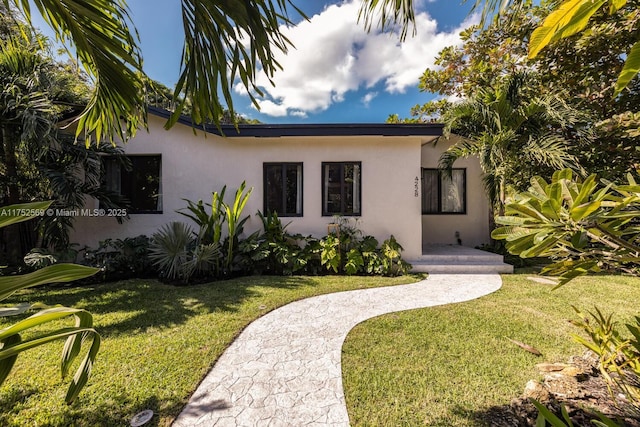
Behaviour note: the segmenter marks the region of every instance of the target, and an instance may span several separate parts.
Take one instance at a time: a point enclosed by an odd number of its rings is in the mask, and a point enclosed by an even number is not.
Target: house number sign
[[[414,195],[416,198],[419,197],[419,178],[417,177],[415,177],[414,184]]]

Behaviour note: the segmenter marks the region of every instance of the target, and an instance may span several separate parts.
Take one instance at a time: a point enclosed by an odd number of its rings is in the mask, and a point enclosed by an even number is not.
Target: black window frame
[[[421,204],[422,215],[467,215],[467,172],[466,168],[452,168],[452,171],[463,171],[462,198],[463,207],[462,211],[455,212],[445,211],[442,210],[442,202],[443,178],[447,172],[436,168],[422,168],[421,175],[422,191]],[[426,186],[425,172],[436,173],[438,174],[437,181],[438,185],[437,186],[437,202],[438,206],[436,211],[427,211],[425,206]]]
[[[267,215],[275,211],[279,217],[303,217],[304,213],[304,198],[303,194],[304,182],[304,167],[303,162],[263,162],[263,212]],[[267,206],[269,198],[268,195],[269,187],[267,184],[267,168],[277,166],[282,167],[281,173],[282,175],[282,182],[285,183],[286,181],[287,168],[292,167],[299,168],[300,178],[299,180],[300,186],[297,190],[300,199],[299,203],[300,207],[300,213],[285,212],[281,212],[278,210],[271,209]],[[287,186],[283,184],[282,195],[283,211],[286,211],[287,190]]]
[[[321,167],[322,171],[321,176],[322,197],[321,202],[322,216],[355,216],[353,217],[362,216],[362,161],[332,161],[330,162],[322,162]],[[340,165],[340,171],[341,181],[339,184],[341,188],[341,207],[340,212],[329,212],[325,210],[325,199],[327,195],[327,188],[325,188],[326,168],[329,165]],[[358,190],[359,206],[359,212],[345,212],[345,194],[344,167],[347,165],[357,165],[359,172]]]
[[[120,178],[121,182],[120,187],[120,195],[126,198],[130,204],[127,208],[127,214],[163,214],[162,185],[162,154],[126,154],[127,161],[131,163],[131,170],[126,170],[121,167],[120,172]],[[136,179],[135,174],[136,168],[135,161],[146,158],[151,158],[158,159],[158,169],[157,174],[158,186],[156,206],[160,205],[160,209],[140,209],[133,206],[136,202],[135,198],[127,194],[122,194],[122,182],[128,182],[129,187],[134,189],[139,188],[136,184]],[[105,160],[107,162],[114,162],[122,165],[123,161],[117,159],[112,156],[107,156]],[[106,171],[105,169],[105,181],[107,180]]]

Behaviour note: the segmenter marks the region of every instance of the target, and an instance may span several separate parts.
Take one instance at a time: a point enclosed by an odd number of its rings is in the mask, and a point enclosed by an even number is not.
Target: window
[[[462,214],[466,213],[466,169],[453,169],[450,177],[444,172],[437,169],[422,169],[422,210],[423,214]]]
[[[266,163],[263,165],[264,175],[264,210],[265,214],[276,212],[280,217],[293,216],[302,216],[302,163]]]
[[[322,162],[322,216],[329,216],[336,215],[357,216],[361,215],[361,162]]]
[[[137,155],[127,157],[131,164],[131,170],[127,169],[121,162],[114,158],[107,158],[105,162],[105,176],[107,189],[116,192],[129,200],[130,204],[127,211],[132,214],[149,213],[162,213],[161,155]]]

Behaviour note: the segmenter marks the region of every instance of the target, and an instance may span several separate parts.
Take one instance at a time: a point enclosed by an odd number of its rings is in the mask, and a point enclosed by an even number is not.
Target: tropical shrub
[[[315,254],[309,251],[309,245],[313,238],[299,234],[293,235],[285,231],[289,224],[283,224],[275,211],[265,216],[259,211],[257,215],[261,220],[263,228],[262,233],[256,232],[240,242],[238,248],[241,255],[238,266],[241,270],[256,274],[290,275],[299,272],[306,272]]]
[[[245,194],[246,183],[243,181],[240,186],[236,191],[233,204],[229,205],[223,202],[226,213],[226,219],[228,232],[225,246],[226,248],[226,267],[228,272],[231,271],[236,252],[236,248],[239,241],[239,237],[243,231],[243,226],[249,217],[248,215],[241,219],[242,212],[252,192],[253,188],[250,188]]]
[[[253,189],[248,189],[245,194],[246,184],[244,180],[237,190],[232,204],[227,204],[224,200],[226,186],[219,192],[213,192],[211,205],[202,201],[194,202],[184,198],[188,205],[185,211],[180,209],[176,212],[193,220],[199,228],[197,234],[198,244],[207,245],[212,245],[221,249],[225,255],[223,258],[217,259],[214,263],[214,276],[228,275],[239,267],[233,265],[238,255],[238,246],[243,229],[244,223],[248,220],[249,216],[242,217],[242,213]],[[222,235],[223,225],[227,223],[227,233],[224,239]],[[207,206],[211,211],[207,213]]]
[[[636,414],[640,413],[640,317],[636,316],[633,323],[625,325],[631,337],[625,338],[611,315],[604,315],[598,308],[586,315],[574,307],[579,319],[571,320],[572,324],[583,330],[587,336],[573,335],[574,339],[597,355],[599,369],[608,386],[611,396],[615,401],[615,394],[622,392]],[[538,425],[544,425],[545,420],[555,427],[570,427],[574,425],[565,407],[561,406],[560,416],[539,402],[531,401],[539,411]],[[615,421],[599,413],[593,413],[600,419],[591,421],[594,425],[604,427],[621,427],[626,424],[621,421]]]
[[[227,189],[224,185],[221,191],[212,193],[212,200],[211,204],[205,203],[201,200],[195,203],[187,199],[182,199],[188,203],[186,210],[189,212],[183,212],[181,209],[176,212],[192,220],[198,225],[199,229],[198,235],[201,242],[206,244],[213,243],[220,243],[222,234],[222,227],[225,221],[226,215],[226,209],[224,203],[224,196]],[[212,211],[207,213],[207,207]]]
[[[574,307],[579,319],[570,322],[580,328],[587,334],[587,338],[578,335],[574,335],[575,340],[595,353],[599,358],[599,367],[603,377],[610,386],[609,390],[613,393],[613,385],[617,386],[623,393],[629,402],[640,412],[640,317],[636,316],[633,324],[626,324],[625,326],[629,335],[628,339],[620,332],[617,322],[613,321],[613,315],[605,315],[597,308],[587,316]]]
[[[580,275],[609,268],[636,275],[640,272],[640,187],[631,175],[627,176],[627,184],[619,185],[602,179],[599,185],[596,175],[592,175],[583,181],[574,177],[569,169],[555,172],[550,183],[539,177],[532,179],[529,191],[514,195],[513,201],[506,205],[505,216],[497,217],[495,222],[503,226],[492,232],[492,237],[506,241],[506,248],[512,253],[524,257],[546,256],[556,261],[543,269],[543,273],[560,276],[559,286]],[[639,397],[638,378],[640,374],[640,318],[636,317],[634,325],[626,325],[632,338],[624,339],[610,316],[605,316],[596,308],[591,320],[576,310],[582,319],[573,323],[587,332],[588,338],[576,337],[576,339],[599,356],[600,369],[605,379],[621,388],[629,400],[638,408]],[[540,411],[540,426],[547,420],[554,426],[572,426],[571,422],[565,410],[559,417],[537,402],[533,402]],[[594,424],[605,426],[619,425],[601,416]]]
[[[87,265],[100,268],[101,270],[100,279],[109,281],[132,278],[147,277],[153,275],[153,265],[149,255],[149,251],[150,239],[144,235],[140,235],[135,237],[130,237],[123,239],[107,239],[100,242],[98,248],[85,250],[83,262]]]
[[[203,245],[189,226],[180,222],[172,222],[162,227],[160,231],[154,234],[149,249],[149,256],[155,266],[160,268],[160,277],[186,284],[193,278],[199,278],[211,276],[218,260],[222,257],[221,245],[213,243]]]
[[[59,339],[66,339],[62,354],[61,365],[62,378],[66,377],[72,365],[81,352],[83,342],[90,342],[88,350],[79,365],[68,389],[65,399],[67,403],[73,402],[87,383],[101,343],[100,336],[94,328],[92,315],[85,310],[59,306],[50,308],[40,304],[24,304],[0,308],[0,317],[20,315],[30,310],[41,309],[37,313],[14,323],[0,330],[0,385],[7,379],[20,353]],[[45,267],[28,274],[0,277],[0,301],[4,300],[18,291],[27,288],[49,283],[65,283],[88,277],[98,272],[98,269],[74,264],[57,264]],[[24,212],[28,213],[46,209],[50,206],[50,202],[38,202],[26,204],[1,207],[0,228],[30,219],[35,214],[25,215],[20,213]],[[74,325],[43,332],[40,327],[49,325],[53,322],[73,317]]]
[[[328,235],[319,241],[321,263],[326,269],[335,273],[343,273],[348,275],[365,274],[377,274],[391,276],[406,274],[410,271],[411,265],[405,262],[401,257],[402,247],[392,235],[378,248],[378,241],[372,236],[363,236],[362,231],[358,228],[356,219],[353,223],[348,219],[342,217],[335,220],[338,225],[337,231]]]
[[[627,184],[620,185],[604,180],[599,184],[596,176],[592,175],[583,181],[566,169],[554,173],[550,184],[540,177],[532,178],[529,191],[513,195],[513,200],[506,205],[505,215],[496,218],[496,223],[502,226],[492,231],[492,238],[506,241],[506,250],[523,258],[538,257],[550,257],[554,262],[543,269],[543,273],[558,276],[560,286],[573,278],[590,272],[598,272],[605,268],[613,269],[635,275],[640,274],[640,187],[629,173]]]
[[[394,276],[406,274],[410,271],[412,266],[402,259],[401,253],[403,250],[402,246],[398,243],[392,234],[390,238],[384,241],[381,247],[383,272],[382,274],[389,276]]]
[[[333,270],[333,272],[338,273],[342,270],[342,255],[340,247],[340,238],[336,235],[330,234],[320,240],[319,244],[320,246],[321,264],[326,267],[327,270]]]

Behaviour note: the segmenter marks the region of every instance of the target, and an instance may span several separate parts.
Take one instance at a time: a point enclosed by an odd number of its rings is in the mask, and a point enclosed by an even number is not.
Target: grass
[[[0,390],[0,426],[127,426],[132,416],[143,409],[152,409],[157,414],[149,425],[168,425],[179,412],[201,380],[224,350],[248,323],[269,311],[292,301],[315,295],[346,290],[414,282],[416,277],[408,276],[397,278],[351,277],[325,276],[321,277],[251,277],[186,287],[174,287],[151,280],[133,280],[83,287],[56,287],[32,289],[15,296],[8,303],[28,301],[85,308],[94,315],[95,326],[103,338],[101,350],[88,385],[74,404],[67,406],[63,401],[69,379],[60,379],[59,361],[63,343],[49,345],[21,354],[13,371]]]
[[[343,379],[351,426],[475,426],[487,424],[487,415],[497,407],[508,405],[513,398],[521,394],[527,380],[540,378],[534,365],[543,361],[564,362],[571,354],[582,354],[585,349],[571,340],[569,335],[580,331],[565,320],[576,317],[571,305],[590,311],[596,305],[606,313],[614,312],[620,323],[630,321],[638,312],[637,303],[640,299],[640,279],[618,276],[594,276],[577,279],[552,293],[552,286],[539,284],[527,279],[528,274],[503,275],[503,288],[497,292],[474,301],[458,304],[385,315],[360,324],[350,332],[343,348]],[[507,337],[533,346],[543,353],[543,357],[536,357],[508,341]]]
[[[350,418],[353,426],[479,426],[492,407],[506,405],[522,392],[526,380],[538,377],[533,365],[543,361],[565,361],[570,354],[580,354],[584,349],[567,338],[577,330],[565,321],[575,316],[570,304],[589,310],[596,304],[606,313],[614,311],[621,322],[630,320],[636,313],[640,292],[640,279],[617,276],[597,276],[578,279],[557,291],[518,275],[503,276],[504,287],[494,294],[465,303],[385,315],[363,323],[351,331],[343,349],[343,377]],[[416,277],[374,278],[328,276],[324,277],[252,277],[187,287],[168,286],[152,280],[135,280],[85,287],[55,287],[29,290],[9,302],[27,301],[82,307],[92,312],[104,342],[91,380],[76,403],[67,407],[63,402],[69,379],[61,380],[58,366],[62,343],[22,354],[6,383],[0,389],[0,426],[107,426],[128,425],[131,416],[144,409],[153,409],[156,415],[149,425],[168,426],[220,354],[248,323],[270,310],[294,300],[330,292],[412,282]],[[545,355],[540,359],[509,342],[507,337],[535,346]]]

